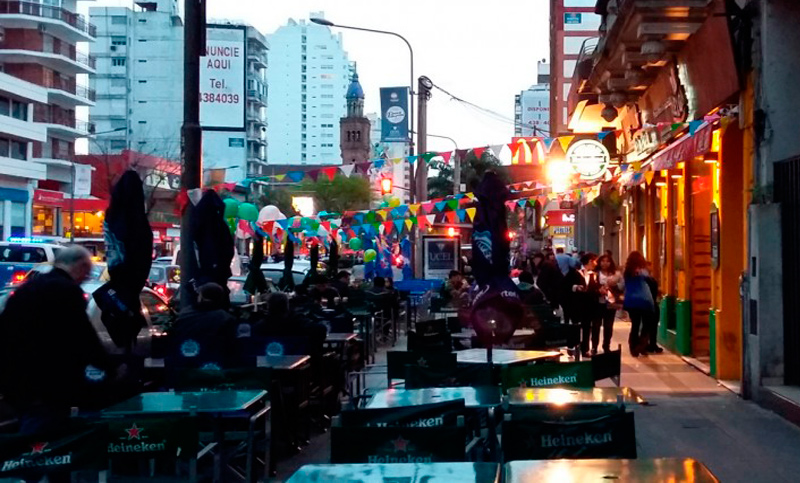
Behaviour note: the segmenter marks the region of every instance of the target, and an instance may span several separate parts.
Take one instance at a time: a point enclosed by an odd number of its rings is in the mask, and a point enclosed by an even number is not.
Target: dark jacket
[[[556,306],[562,304],[562,289],[563,275],[555,262],[545,261],[540,265],[537,281],[537,285],[543,293],[548,302],[552,305]]]
[[[174,326],[170,332],[171,346],[173,351],[187,351],[183,344],[189,341],[195,342],[198,353],[196,357],[200,363],[214,362],[224,366],[229,366],[235,355],[237,332],[239,323],[238,319],[224,309],[209,310],[201,308],[186,309],[179,315]],[[172,356],[179,356],[178,352],[173,352]],[[187,355],[181,352],[182,357]]]
[[[112,378],[110,362],[86,313],[87,301],[83,291],[67,272],[55,267],[51,272],[39,276],[21,286],[9,297],[5,309],[0,317],[0,392],[19,409],[23,411],[35,403],[58,410],[84,405],[94,400],[93,391]],[[88,365],[103,370],[105,374],[86,369]]]
[[[590,279],[589,284],[579,270],[571,268],[565,277],[564,282],[565,291],[572,318],[577,321],[583,321],[591,319],[597,316],[600,308],[599,301],[600,296],[599,291],[600,287],[596,272],[590,272]],[[582,287],[584,291],[573,291],[574,286]]]

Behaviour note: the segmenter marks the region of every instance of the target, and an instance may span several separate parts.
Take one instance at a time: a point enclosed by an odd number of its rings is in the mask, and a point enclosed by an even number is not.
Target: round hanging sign
[[[568,162],[574,171],[580,175],[581,179],[586,180],[594,180],[603,176],[609,167],[610,157],[608,150],[603,144],[596,140],[590,139],[584,139],[574,142],[567,151],[566,156]]]

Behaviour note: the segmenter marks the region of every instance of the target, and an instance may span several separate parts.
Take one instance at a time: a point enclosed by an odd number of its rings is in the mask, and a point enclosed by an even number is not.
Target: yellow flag
[[[654,171],[649,171],[645,173],[645,177],[647,185],[651,184],[654,177],[655,173]]]
[[[632,171],[639,171],[641,168],[641,162],[634,162],[630,164],[630,168],[634,170]]]
[[[408,230],[412,230],[411,229],[413,225],[412,221],[410,219],[406,219],[405,222],[405,224]]]
[[[409,206],[409,210],[413,216],[416,216],[420,207],[420,204],[412,204],[410,205]]]
[[[470,221],[474,221],[474,218],[476,214],[476,208],[472,207],[473,208],[467,208],[466,211]]]
[[[396,165],[402,162],[403,160],[403,158],[392,158],[392,163]]]
[[[281,174],[279,175],[275,175],[275,178],[279,181],[283,181],[285,179],[286,175],[287,174]]]
[[[571,136],[564,136],[558,137],[558,140],[564,152],[566,153],[572,141],[575,137],[574,135],[569,135]]]

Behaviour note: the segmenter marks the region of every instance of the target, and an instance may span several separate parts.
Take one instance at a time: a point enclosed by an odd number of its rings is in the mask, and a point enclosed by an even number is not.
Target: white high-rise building
[[[530,137],[537,136],[550,137],[550,64],[543,62],[538,62],[538,68],[537,83],[515,97],[515,137]]]
[[[98,60],[97,74],[91,76],[91,84],[97,92],[97,102],[90,112],[90,118],[96,125],[97,136],[89,145],[90,152],[95,154],[116,153],[126,149],[170,159],[179,159],[183,118],[183,23],[179,13],[177,0],[150,0],[137,2],[135,9],[116,7],[92,7],[89,16],[98,26],[98,38],[92,49]],[[266,77],[268,44],[265,37],[253,27],[209,20],[207,46],[214,50],[201,61],[201,94],[201,114],[210,113],[200,122],[203,126],[203,165],[205,170],[224,171],[224,176],[215,176],[217,181],[233,182],[266,174]],[[207,61],[216,64],[226,83],[222,89],[210,89],[203,73],[213,74],[206,66]],[[241,39],[240,47],[229,39]],[[223,72],[224,68],[235,72]]]
[[[267,74],[269,89],[269,118],[273,120],[270,127],[268,153],[269,164],[323,164],[328,165],[341,164],[339,120],[346,115],[346,94],[350,79],[352,68],[342,44],[341,34],[334,35],[329,28],[305,21],[290,20],[269,37],[270,47],[270,68]],[[311,13],[310,18],[324,18],[324,13]]]

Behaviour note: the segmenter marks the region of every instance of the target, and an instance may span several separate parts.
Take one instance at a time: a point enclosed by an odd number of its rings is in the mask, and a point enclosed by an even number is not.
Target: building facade
[[[99,94],[97,104],[90,110],[90,119],[97,124],[98,135],[89,145],[89,153],[114,155],[129,150],[167,159],[179,159],[183,118],[183,25],[176,0],[136,2],[136,9],[113,7],[92,7],[89,16],[98,26],[98,40],[93,47],[99,61],[97,72],[91,76],[91,83]],[[215,24],[208,24],[208,44],[227,54],[227,46],[233,48],[238,56],[221,59],[211,54],[201,60],[201,75],[208,85],[208,61],[217,66],[226,66],[224,74],[231,85],[223,92],[214,92],[205,85],[201,85],[201,124],[203,128],[203,157],[205,178],[227,182],[239,182],[246,178],[265,174],[267,133],[266,104],[267,95],[266,78],[268,44],[265,37],[253,27],[245,25]],[[240,40],[233,42],[220,36],[228,32],[240,32]],[[236,124],[236,129],[221,134],[217,126]],[[206,108],[213,104],[228,107],[218,111]]]
[[[95,73],[95,59],[87,54],[84,45],[96,39],[96,28],[76,13],[75,0],[57,0],[52,2],[8,2],[0,12],[0,112],[0,217],[3,238],[36,235],[56,237],[63,233],[66,213],[64,200],[87,196],[91,173],[83,168],[76,169],[71,160],[75,152],[75,141],[94,132],[93,125],[76,117],[78,108],[94,105],[95,93],[79,80],[80,75]]]
[[[342,162],[338,121],[346,115],[346,95],[353,69],[342,44],[341,34],[333,35],[329,28],[304,21],[289,20],[287,24],[268,37],[270,44],[270,68],[267,75],[269,87],[269,118],[280,120],[271,124],[268,150],[270,163],[306,165],[338,164]],[[323,13],[312,13],[311,18],[322,18]]]
[[[371,150],[371,125],[369,120],[364,114],[364,92],[358,80],[358,74],[354,73],[346,95],[347,112],[346,116],[340,119],[340,150],[343,163],[348,164],[362,163],[370,160]]]
[[[551,21],[550,26],[550,70],[550,137],[554,137],[564,134],[569,134],[568,123],[567,101],[569,94],[574,70],[581,52],[585,48],[584,44],[594,42],[590,39],[597,37],[601,19],[595,12],[596,0],[550,0]]]
[[[515,137],[533,137],[537,136],[550,137],[550,65],[545,62],[538,62],[537,83],[515,97]]]

